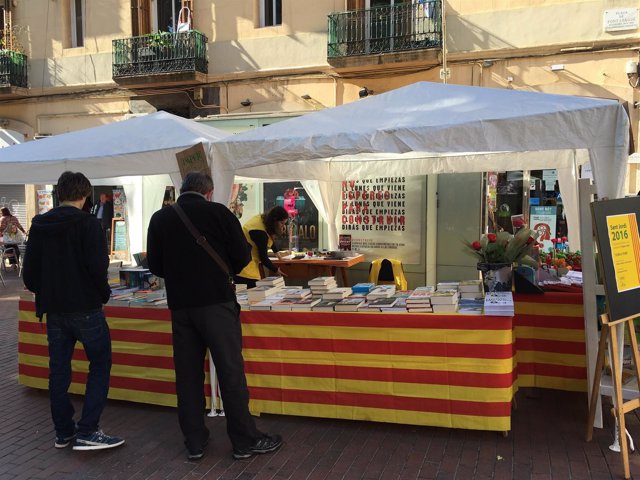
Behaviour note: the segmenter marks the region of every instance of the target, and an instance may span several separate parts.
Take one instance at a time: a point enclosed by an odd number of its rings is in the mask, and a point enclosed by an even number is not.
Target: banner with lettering
[[[351,235],[351,249],[366,255],[368,260],[380,257],[389,257],[398,259],[407,264],[420,264],[420,250],[422,239],[424,183],[422,177],[379,177],[370,179],[343,181],[342,186],[341,211],[341,228],[338,234]]]

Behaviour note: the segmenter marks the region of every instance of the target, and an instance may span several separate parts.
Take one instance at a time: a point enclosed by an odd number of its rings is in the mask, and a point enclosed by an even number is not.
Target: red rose
[[[533,243],[536,240],[532,237],[530,237],[528,238],[526,243],[529,245]]]
[[[563,243],[567,242],[567,238],[568,237],[565,236],[561,237],[562,244]]]
[[[497,238],[496,234],[490,233],[488,235],[487,233],[487,238],[491,243],[495,242]]]
[[[557,243],[557,239],[555,238],[550,239],[550,241],[555,245]]]
[[[556,241],[558,243],[562,243],[562,239],[561,238],[557,238]]]
[[[471,244],[473,245],[471,245],[474,250],[479,251],[481,249],[481,245],[479,241],[476,241]]]

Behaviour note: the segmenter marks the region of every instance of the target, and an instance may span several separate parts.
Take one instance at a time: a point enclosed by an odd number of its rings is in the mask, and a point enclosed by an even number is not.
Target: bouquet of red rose
[[[536,240],[538,233],[528,228],[522,228],[514,235],[504,231],[496,234],[491,233],[482,235],[479,241],[470,242],[466,241],[464,242],[468,249],[467,251],[478,257],[480,263],[517,263],[527,265],[537,269],[539,263],[530,256],[532,246]]]

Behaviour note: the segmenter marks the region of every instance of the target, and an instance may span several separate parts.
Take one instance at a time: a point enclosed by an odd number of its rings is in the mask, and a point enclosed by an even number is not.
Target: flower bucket
[[[508,291],[512,291],[512,264],[508,263],[478,263],[477,266],[478,270],[482,272],[482,278],[485,292]]]

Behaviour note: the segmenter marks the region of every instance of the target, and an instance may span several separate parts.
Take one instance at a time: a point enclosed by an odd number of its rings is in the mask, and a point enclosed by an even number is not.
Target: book
[[[368,299],[368,308],[373,309],[389,308],[394,306],[397,302],[399,298],[389,297],[384,298]]]
[[[430,298],[432,305],[441,304],[457,304],[458,300],[458,292],[455,290],[436,290],[434,293],[433,291]]]
[[[302,299],[311,296],[311,290],[307,288],[287,288],[289,287],[283,289],[284,295],[285,293],[284,299]]]
[[[334,311],[334,309],[335,305],[340,301],[338,300],[322,300],[314,306],[312,308],[313,311]]]
[[[283,286],[285,285],[284,278],[280,276],[269,276],[257,281],[255,286]]]
[[[431,295],[434,291],[433,287],[429,286],[424,286],[422,287],[417,287],[407,299],[407,305],[418,304],[429,306],[431,305]]]
[[[335,278],[332,276],[323,276],[321,277],[317,277],[312,279],[308,281],[309,286],[314,285],[326,285],[332,282],[335,282]]]
[[[436,287],[436,291],[443,290],[458,290],[458,289],[460,282],[456,281],[451,281],[449,282],[438,282]]]
[[[434,304],[433,307],[433,313],[454,313],[457,311],[458,305],[456,304]]]
[[[367,298],[363,296],[350,296],[339,301],[334,307],[334,311],[357,311],[361,306],[365,304]]]
[[[375,288],[375,284],[374,283],[366,282],[360,282],[352,286],[352,292],[355,293],[362,293],[366,295],[367,294],[374,288]]]
[[[367,294],[367,299],[386,298],[391,297],[395,292],[395,285],[378,285]]]
[[[283,299],[277,302],[276,302],[271,305],[271,310],[274,311],[291,311],[294,304],[295,304],[295,300],[291,300]]]
[[[383,312],[391,313],[406,312],[407,310],[406,297],[394,297],[396,296],[390,298],[396,298],[396,302],[391,306],[380,306],[380,311]]]
[[[338,287],[334,288],[323,294],[322,299],[336,299],[340,300],[345,298],[351,295],[352,291],[350,287]]]
[[[465,292],[483,292],[483,285],[481,280],[466,280],[460,282],[458,287],[458,291],[462,293]]]
[[[267,286],[257,286],[247,290],[248,299],[250,303],[257,302],[266,298],[274,294],[281,289],[276,286],[271,287]]]
[[[313,299],[307,296],[307,298],[295,301],[291,306],[291,310],[310,310],[322,300],[320,299]]]
[[[262,310],[267,311],[271,310],[272,306],[278,302],[282,299],[277,297],[274,298],[272,297],[250,304],[250,310],[256,310],[260,311]]]
[[[514,308],[512,292],[489,292],[485,295],[484,302],[484,311],[485,315],[508,316],[514,316]]]
[[[409,307],[408,305],[407,310],[410,313],[433,313],[433,309],[431,306]]]

